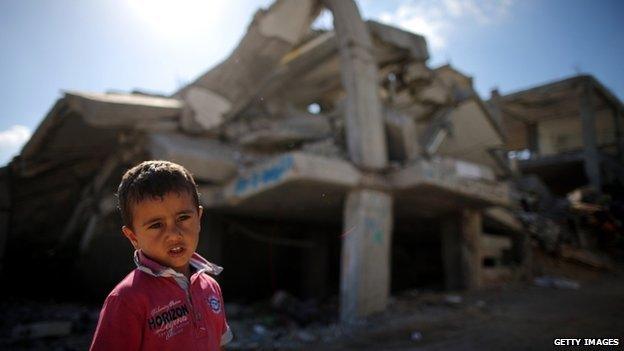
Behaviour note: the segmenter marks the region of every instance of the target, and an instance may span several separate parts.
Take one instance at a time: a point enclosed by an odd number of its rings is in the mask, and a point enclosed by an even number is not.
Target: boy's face
[[[200,220],[203,208],[196,206],[191,195],[187,192],[169,192],[163,198],[157,197],[145,199],[133,205],[132,210],[132,228],[124,226],[122,230],[124,235],[130,240],[135,249],[141,249],[144,254],[162,265],[170,267],[179,272],[189,276],[189,261],[197,247],[200,229]]]

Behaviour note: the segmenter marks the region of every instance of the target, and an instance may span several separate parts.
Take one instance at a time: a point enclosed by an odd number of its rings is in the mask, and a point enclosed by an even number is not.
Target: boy
[[[126,171],[118,188],[119,207],[123,223],[122,232],[135,249],[134,260],[137,267],[120,282],[108,296],[103,306],[90,350],[219,350],[220,346],[230,341],[232,334],[227,324],[219,284],[206,273],[217,275],[223,269],[207,261],[195,252],[198,243],[201,217],[203,209],[200,205],[196,185],[190,173],[182,166],[166,161],[146,161]]]

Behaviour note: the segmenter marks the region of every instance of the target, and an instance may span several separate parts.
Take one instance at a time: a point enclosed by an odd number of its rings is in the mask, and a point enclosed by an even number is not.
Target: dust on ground
[[[368,330],[347,335],[329,347],[322,347],[329,350],[538,350],[554,348],[553,341],[558,338],[619,338],[620,346],[624,341],[624,276],[619,274],[588,282],[581,282],[580,289],[560,289],[521,284],[461,295],[461,302],[450,303],[446,301],[423,302],[418,299],[396,301],[388,312],[370,321]]]

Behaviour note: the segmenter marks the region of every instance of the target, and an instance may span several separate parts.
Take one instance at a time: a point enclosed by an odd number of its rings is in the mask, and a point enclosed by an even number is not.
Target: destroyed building
[[[564,195],[577,188],[588,185],[596,190],[610,192],[616,187],[622,188],[624,176],[624,135],[623,116],[624,106],[611,92],[592,76],[581,75],[502,96],[494,92],[489,102],[505,127],[507,138],[506,148],[514,153],[520,173],[537,175],[555,195]]]
[[[523,194],[521,203],[524,210],[527,227],[533,228],[535,238],[546,251],[553,252],[563,258],[573,259],[595,268],[611,268],[610,260],[595,254],[606,250],[616,257],[621,257],[624,249],[624,201],[624,157],[623,106],[620,100],[591,75],[579,75],[501,96],[495,89],[488,103],[495,118],[501,122],[507,137],[506,147],[512,160],[512,178],[518,191]]]
[[[474,89],[472,79],[450,66],[429,68],[427,43],[422,36],[372,21],[363,21],[353,0],[278,0],[269,8],[257,12],[237,48],[227,59],[172,95],[67,92],[57,101],[20,153],[0,174],[2,201],[2,275],[29,285],[22,272],[47,266],[52,290],[61,288],[59,282],[76,281],[100,298],[132,268],[131,247],[121,233],[114,192],[125,169],[145,159],[165,159],[185,165],[198,181],[204,213],[199,253],[226,268],[219,279],[227,299],[248,301],[269,297],[279,288],[303,297],[339,296],[341,320],[346,322],[385,309],[390,293],[421,286],[450,289],[474,288],[527,274],[527,234],[511,212],[518,206],[509,178],[513,173],[506,151],[533,147],[534,133],[519,141],[521,130],[508,124],[508,113],[521,103],[512,96],[502,96],[498,105],[484,103]],[[334,31],[310,30],[310,25],[323,7],[332,11]],[[538,117],[532,113],[526,130],[533,130]]]

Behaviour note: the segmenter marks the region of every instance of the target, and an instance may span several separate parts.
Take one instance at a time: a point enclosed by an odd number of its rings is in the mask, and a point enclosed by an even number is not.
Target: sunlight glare
[[[128,0],[134,12],[148,25],[158,34],[173,37],[180,37],[198,31],[214,30],[221,12],[221,6],[227,2],[220,1],[199,0]]]

